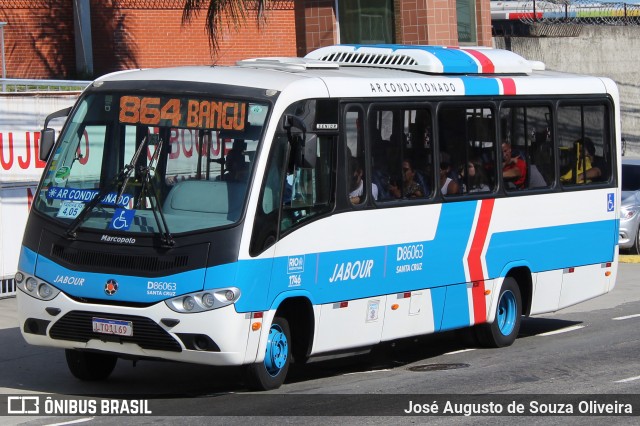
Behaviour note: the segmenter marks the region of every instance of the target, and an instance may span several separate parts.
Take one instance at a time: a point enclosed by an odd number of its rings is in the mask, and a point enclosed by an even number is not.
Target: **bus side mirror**
[[[66,117],[68,116],[72,109],[72,107],[69,107],[55,112],[49,115],[45,118],[44,125],[44,129],[40,131],[40,136],[39,157],[41,161],[46,161],[51,153],[51,150],[55,142],[55,130],[48,127],[49,123],[52,119]]]
[[[41,161],[47,161],[50,154],[53,146],[55,142],[55,130],[50,128],[45,128],[40,131],[39,157]]]

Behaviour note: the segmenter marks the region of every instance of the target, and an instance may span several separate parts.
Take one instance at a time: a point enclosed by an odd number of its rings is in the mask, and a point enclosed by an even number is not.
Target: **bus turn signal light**
[[[257,331],[261,329],[261,323],[259,322],[256,322],[252,323],[252,329],[253,331]]]

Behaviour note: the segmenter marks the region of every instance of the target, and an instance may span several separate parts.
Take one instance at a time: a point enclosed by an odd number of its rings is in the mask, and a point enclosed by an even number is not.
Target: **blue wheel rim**
[[[517,307],[516,298],[513,292],[508,290],[502,294],[498,303],[497,321],[499,330],[504,336],[508,336],[513,332],[517,318]]]
[[[280,326],[276,324],[273,324],[269,332],[265,357],[264,364],[267,371],[271,376],[277,376],[286,364],[288,356],[288,342],[287,337]]]

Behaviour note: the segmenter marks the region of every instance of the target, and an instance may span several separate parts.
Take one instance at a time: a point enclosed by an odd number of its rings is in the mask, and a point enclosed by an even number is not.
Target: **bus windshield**
[[[70,233],[82,228],[138,233],[179,233],[230,225],[241,218],[256,152],[268,112],[268,105],[264,103],[203,96],[98,92],[85,95],[70,118],[45,172],[40,191],[34,204],[35,209],[66,225]]]

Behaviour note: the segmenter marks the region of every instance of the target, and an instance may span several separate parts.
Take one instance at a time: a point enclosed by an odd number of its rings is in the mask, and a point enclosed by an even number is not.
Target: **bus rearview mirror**
[[[45,128],[40,131],[39,157],[41,161],[46,161],[49,156],[55,141],[55,130],[50,128]]]

